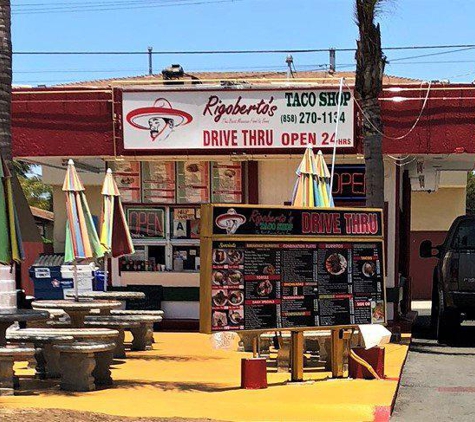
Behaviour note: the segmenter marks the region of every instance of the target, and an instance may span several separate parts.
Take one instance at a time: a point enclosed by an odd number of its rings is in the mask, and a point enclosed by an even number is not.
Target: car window
[[[467,220],[460,223],[457,228],[453,239],[451,247],[455,249],[475,249],[475,220]]]

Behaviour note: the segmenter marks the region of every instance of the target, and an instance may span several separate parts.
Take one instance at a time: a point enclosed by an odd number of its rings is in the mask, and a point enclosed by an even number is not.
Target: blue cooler
[[[58,254],[53,254],[51,255],[40,255],[29,270],[29,275],[34,285],[34,295],[36,299],[43,299],[47,300],[64,299],[64,289],[73,289],[73,280],[69,278],[63,278],[61,274],[61,267],[64,263],[64,255]]]

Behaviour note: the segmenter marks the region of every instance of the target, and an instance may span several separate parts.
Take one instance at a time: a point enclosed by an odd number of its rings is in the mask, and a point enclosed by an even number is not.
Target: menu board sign
[[[285,329],[320,326],[367,324],[384,322],[385,312],[384,308],[381,243],[334,243],[228,242],[213,242],[212,262],[211,331]]]
[[[177,162],[177,180],[178,184],[177,189],[177,203],[202,203],[209,202],[209,163],[207,162],[193,161]]]
[[[232,208],[232,214],[237,222],[230,233],[226,233],[226,227],[219,218],[227,208],[221,205],[206,205],[202,207],[201,268],[201,331],[208,333],[219,331],[268,330],[284,330],[380,323],[385,323],[385,298],[383,244],[381,210],[347,209],[301,209],[290,207],[273,208],[254,206]],[[276,235],[268,226],[265,230],[257,224],[256,211],[261,216],[267,216],[267,224],[289,224],[284,235],[280,229]],[[270,221],[280,213],[288,219]],[[325,230],[311,229],[322,223]],[[363,229],[362,222],[368,225],[369,229]]]
[[[141,200],[141,191],[140,166],[140,162],[117,161],[109,163],[109,167],[114,171],[114,177],[121,195],[121,199],[123,203],[140,202]]]
[[[156,240],[165,238],[165,211],[163,208],[141,207],[126,207],[126,217],[132,238],[139,240]]]
[[[365,236],[378,237],[382,236],[382,214],[381,210],[335,208],[327,209],[301,209],[290,207],[271,208],[256,206],[238,206],[217,206],[213,208],[213,234],[241,235],[298,236],[351,237]]]
[[[230,162],[212,162],[212,202],[217,203],[242,203],[242,167],[240,163]]]
[[[144,202],[153,203],[175,203],[175,162],[144,162],[142,165],[142,185]]]

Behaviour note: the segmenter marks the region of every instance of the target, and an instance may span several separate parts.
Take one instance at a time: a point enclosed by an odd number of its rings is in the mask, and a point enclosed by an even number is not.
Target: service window
[[[173,266],[175,271],[198,271],[200,268],[200,250],[199,245],[177,245],[173,247]]]

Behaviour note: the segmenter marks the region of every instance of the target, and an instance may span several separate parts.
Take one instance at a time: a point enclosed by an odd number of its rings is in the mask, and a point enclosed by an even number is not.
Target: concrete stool
[[[162,316],[158,315],[147,315],[111,315],[110,319],[129,322],[138,322],[140,325],[131,327],[130,330],[133,336],[133,340],[131,348],[132,350],[139,351],[151,350],[153,341],[153,327],[154,323],[162,321]]]
[[[138,316],[142,315],[153,316],[160,316],[163,320],[164,315],[164,311],[162,310],[111,310],[111,315],[119,315]],[[151,343],[155,342],[153,335],[154,324],[152,324]],[[160,322],[162,322],[158,320],[154,323]]]
[[[53,378],[60,378],[59,352],[54,347],[54,345],[74,342],[74,337],[55,334],[45,334],[25,333],[24,330],[19,330],[14,332],[7,334],[7,340],[12,343],[32,343],[35,348],[35,360],[36,358],[35,376],[40,379]]]
[[[81,392],[94,390],[97,385],[112,385],[110,366],[113,360],[113,351],[116,343],[110,342],[99,343],[83,342],[70,343],[72,344],[55,345],[54,348],[58,350],[60,354],[61,380],[60,386],[62,390]]]
[[[118,334],[116,341],[116,346],[114,352],[114,358],[126,358],[126,352],[124,342],[125,335],[124,334],[124,330],[127,329],[138,328],[140,324],[139,322],[127,321],[122,321],[115,319],[111,316],[87,316],[85,322],[85,327],[91,327],[106,328],[116,330]]]
[[[15,376],[13,366],[15,361],[27,360],[34,356],[35,352],[33,348],[20,347],[16,348],[10,347],[0,347],[0,396],[5,395],[14,395],[14,388],[19,388],[19,379]]]

